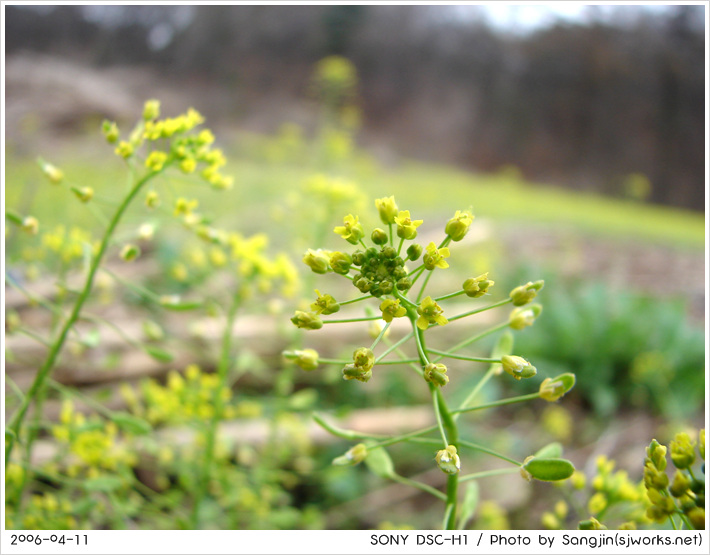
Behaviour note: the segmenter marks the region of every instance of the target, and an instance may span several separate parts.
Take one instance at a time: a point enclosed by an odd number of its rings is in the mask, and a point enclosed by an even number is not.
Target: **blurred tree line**
[[[408,154],[490,170],[516,165],[527,178],[553,181],[577,188],[621,195],[628,176],[642,174],[651,182],[650,201],[704,210],[705,151],[704,52],[704,7],[677,5],[657,13],[620,5],[615,19],[590,17],[583,23],[561,22],[529,34],[510,34],[489,27],[480,7],[442,6],[108,6],[6,7],[6,54],[30,50],[77,58],[94,65],[137,64],[153,66],[161,72],[192,79],[207,78],[253,95],[266,95],[274,91],[303,97],[314,61],[332,53],[349,57],[359,69],[365,138],[384,136]]]

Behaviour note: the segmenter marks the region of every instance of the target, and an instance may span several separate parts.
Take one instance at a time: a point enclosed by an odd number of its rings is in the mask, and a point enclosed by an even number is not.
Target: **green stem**
[[[434,301],[438,302],[441,301],[455,297],[459,296],[465,293],[465,290],[462,289],[462,290],[435,298]]]
[[[447,352],[452,353],[461,349],[485,337],[506,328],[510,325],[507,321],[499,325],[493,327],[477,335],[467,339],[454,346],[449,348]],[[440,356],[432,361],[437,362],[444,357]]]
[[[399,348],[399,346],[408,341],[412,337],[414,332],[410,332],[410,333],[406,335],[395,343],[391,345],[380,355],[376,358],[375,363],[376,364],[380,363],[381,360],[393,351]]]
[[[446,446],[453,445],[458,449],[459,437],[456,423],[439,388],[429,383],[438,424]],[[446,506],[444,516],[443,529],[452,530],[456,528],[458,484],[458,474],[451,474],[447,476],[446,497]],[[429,365],[423,333],[416,325],[416,311],[409,307],[408,316],[412,325],[419,353],[421,366]]]
[[[475,362],[490,363],[501,363],[500,359],[488,358],[477,357],[473,357],[461,355],[457,355],[444,351],[435,350],[430,348],[428,351],[446,358],[451,358],[455,359]]]
[[[468,408],[469,404],[476,398],[478,394],[484,386],[492,377],[496,373],[497,365],[491,365],[491,366],[484,376],[481,379],[476,386],[468,395],[461,405],[460,405],[458,410],[454,412],[454,419],[457,420],[461,413],[459,411]]]
[[[443,501],[446,501],[446,497],[443,493],[428,485],[405,477],[397,474],[394,474],[390,476],[392,480],[421,490],[431,494],[432,495]]]
[[[426,287],[433,274],[433,270],[427,273],[427,276],[424,281],[417,297],[416,302],[418,304],[420,303],[424,293]]]
[[[345,305],[351,304],[357,302],[371,298],[371,295],[365,295],[363,296],[345,301],[339,303],[341,307]]]
[[[453,415],[470,412],[507,405],[536,399],[540,397],[540,392],[529,394],[511,398],[472,407],[459,409],[452,411]]]
[[[460,440],[460,444],[466,447],[483,452],[492,456],[500,459],[510,463],[518,467],[522,466],[523,463],[517,461],[497,452],[475,443],[467,441]]]
[[[448,318],[449,322],[457,320],[463,318],[492,309],[499,307],[512,302],[512,299],[509,298],[494,304],[464,313]]]
[[[324,324],[347,323],[356,322],[369,321],[380,320],[383,318],[380,316],[373,316],[371,317],[354,318],[348,319],[322,320],[322,323]]]
[[[231,304],[228,310],[226,325],[222,335],[221,354],[217,369],[218,384],[213,393],[212,404],[214,410],[206,431],[204,462],[201,475],[198,481],[191,519],[192,529],[198,529],[200,524],[199,517],[199,511],[203,500],[207,493],[211,476],[215,453],[217,429],[220,420],[222,416],[224,401],[222,397],[222,390],[226,387],[231,358],[233,328],[241,301],[241,296],[239,288],[232,298]]]
[[[139,179],[119,206],[108,225],[102,239],[97,253],[91,263],[84,287],[79,296],[76,300],[72,311],[62,327],[45,360],[36,375],[19,410],[13,417],[8,427],[13,433],[8,438],[5,450],[5,465],[9,461],[15,442],[15,438],[19,438],[22,425],[30,404],[40,391],[53,368],[70,330],[79,317],[82,308],[91,292],[95,275],[105,254],[114,231],[126,210],[143,186],[151,179],[162,172],[152,172]]]
[[[392,321],[390,321],[385,324],[380,332],[371,345],[370,350],[374,350],[374,349],[377,345],[383,338],[386,332],[392,323]]]
[[[498,469],[469,474],[460,477],[458,482],[464,482],[493,476],[516,473],[520,470],[517,468],[507,468],[503,469]]]

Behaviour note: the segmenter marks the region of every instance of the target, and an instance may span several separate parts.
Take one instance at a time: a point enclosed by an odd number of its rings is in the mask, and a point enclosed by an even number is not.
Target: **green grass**
[[[546,224],[563,226],[565,231],[612,237],[623,237],[693,249],[705,248],[705,218],[701,213],[600,196],[526,181],[508,173],[490,174],[475,174],[448,166],[407,161],[394,168],[381,168],[364,156],[360,155],[354,162],[330,172],[357,182],[370,199],[395,194],[400,206],[410,209],[415,217],[450,217],[451,207],[473,208],[474,213],[504,225]],[[298,190],[305,179],[317,171],[309,162],[286,163],[270,163],[256,157],[241,157],[226,150],[231,162],[226,170],[235,176],[235,187],[231,192],[215,194],[205,186],[187,182],[178,176],[171,178],[167,206],[179,195],[199,198],[201,212],[213,214],[222,223],[238,217],[240,229],[253,232],[264,231],[264,222],[269,221],[272,207],[285,205],[284,200],[289,191]],[[18,158],[8,151],[6,169],[6,206],[21,213],[56,221],[57,206],[73,222],[90,227],[97,220],[65,188],[50,185],[43,177],[33,158]],[[39,153],[64,170],[68,180],[79,186],[90,185],[96,189],[98,206],[102,196],[112,198],[122,195],[127,182],[125,172],[109,146],[93,144],[88,155],[78,150]]]

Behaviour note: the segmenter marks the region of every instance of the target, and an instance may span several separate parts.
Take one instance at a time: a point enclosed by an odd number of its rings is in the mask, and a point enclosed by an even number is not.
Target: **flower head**
[[[385,224],[389,225],[390,224],[395,223],[395,218],[398,213],[398,208],[394,196],[390,196],[375,200],[375,204],[380,216],[381,221]]]
[[[310,312],[296,311],[294,316],[290,319],[295,326],[303,329],[314,330],[319,329],[323,326],[323,322],[320,319],[317,314]]]
[[[443,364],[439,363],[431,363],[426,365],[424,372],[424,377],[426,381],[432,383],[437,386],[442,387],[446,385],[449,381],[449,377],[446,375],[447,371],[447,367]]]
[[[416,230],[423,222],[423,220],[412,220],[409,211],[400,211],[396,217],[394,217],[394,222],[397,223],[397,233],[398,237],[409,240],[416,238],[417,234]]]
[[[344,226],[335,226],[334,232],[338,234],[352,244],[357,244],[364,236],[364,231],[362,226],[359,222],[359,218],[350,214],[344,217]]]
[[[335,313],[340,310],[340,304],[329,294],[322,295],[318,290],[314,290],[318,296],[315,302],[310,305],[311,309],[317,314],[322,314],[327,315]]]
[[[542,312],[542,305],[534,304],[527,307],[518,307],[512,311],[509,320],[509,325],[512,329],[521,330],[533,324],[535,320]]]
[[[434,242],[430,242],[426,249],[426,253],[424,254],[423,261],[424,267],[428,270],[432,270],[437,267],[442,268],[448,268],[449,264],[444,259],[450,257],[450,252],[448,248],[449,247],[437,248]]]
[[[445,230],[446,234],[451,237],[452,240],[456,242],[461,240],[465,237],[474,218],[472,214],[469,210],[461,211],[457,210],[453,218],[452,218],[447,222]]]
[[[536,296],[538,291],[542,289],[544,285],[543,279],[535,282],[528,282],[527,284],[514,288],[510,293],[510,298],[512,299],[515,306],[521,306],[526,304],[533,300]]]
[[[391,322],[395,318],[399,318],[405,316],[407,313],[406,308],[402,307],[399,299],[394,300],[386,299],[381,303],[379,308],[382,312],[382,317],[385,322]]]
[[[469,278],[463,282],[462,288],[467,296],[473,298],[477,298],[486,294],[489,288],[493,286],[495,282],[488,279],[488,274],[487,272],[474,278]]]
[[[457,474],[460,470],[460,459],[457,453],[457,448],[453,445],[448,445],[446,449],[441,450],[437,452],[436,459],[437,465],[444,473],[452,475]]]
[[[418,327],[423,330],[426,330],[430,324],[446,325],[448,321],[443,315],[443,311],[439,305],[428,295],[417,308],[417,311],[420,315],[416,322]]]
[[[310,267],[313,272],[320,274],[326,274],[329,268],[330,253],[321,249],[316,250],[308,249],[302,260],[306,265]]]
[[[167,160],[168,156],[165,152],[159,151],[154,151],[150,153],[145,162],[146,167],[155,172],[162,170]]]
[[[318,360],[319,356],[318,352],[313,349],[306,349],[302,350],[297,350],[293,353],[296,355],[295,361],[298,366],[303,369],[307,371],[315,370],[318,366]]]
[[[518,356],[504,355],[501,359],[503,369],[517,380],[524,378],[529,378],[535,376],[537,372],[535,367],[531,365],[528,361],[523,358]]]
[[[334,459],[332,462],[333,465],[342,466],[353,466],[363,461],[367,456],[367,445],[360,443],[351,448],[343,455]]]
[[[143,118],[146,121],[157,119],[160,115],[160,101],[155,99],[147,100],[144,105]]]

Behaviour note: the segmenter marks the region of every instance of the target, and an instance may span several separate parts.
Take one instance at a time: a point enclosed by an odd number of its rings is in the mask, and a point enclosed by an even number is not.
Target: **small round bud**
[[[342,275],[347,275],[351,267],[353,261],[350,255],[346,253],[336,251],[332,253],[329,262],[330,266],[335,273]]]
[[[516,308],[511,312],[509,320],[509,325],[512,329],[521,330],[533,324],[542,311],[542,306],[538,304],[534,304],[529,306]]]
[[[317,314],[329,315],[338,312],[340,309],[340,304],[329,294],[322,295],[318,290],[314,290],[318,296],[315,302],[310,305],[310,308]]]
[[[143,118],[146,121],[153,120],[157,119],[160,115],[160,101],[155,99],[147,100],[144,105]]]
[[[148,156],[145,161],[145,166],[152,171],[155,172],[162,170],[166,162],[167,162],[168,156],[165,152],[159,151],[152,151]]]
[[[448,221],[446,225],[445,232],[452,240],[456,242],[461,240],[465,237],[474,218],[474,217],[470,211],[459,211],[457,210],[453,218]]]
[[[71,190],[81,202],[87,203],[93,198],[94,192],[93,188],[89,187],[81,187],[83,188],[72,187]]]
[[[384,245],[388,240],[388,236],[386,232],[380,228],[376,228],[371,234],[371,238],[372,242],[378,245]]]
[[[394,260],[397,256],[397,251],[393,247],[389,246],[382,248],[382,255],[385,259],[390,260]]]
[[[114,151],[116,155],[126,159],[132,156],[134,152],[134,146],[129,142],[125,141],[121,141],[118,145]]]
[[[366,255],[363,251],[357,250],[352,255],[352,263],[356,266],[362,266],[366,261],[367,260]]]
[[[544,285],[543,279],[535,282],[529,282],[526,284],[515,288],[511,291],[510,296],[515,306],[521,306],[526,304],[533,300],[536,296],[538,291],[542,289]]]
[[[310,267],[313,272],[320,274],[326,274],[329,268],[330,253],[321,249],[315,251],[309,248],[302,260],[306,265]]]
[[[442,387],[449,383],[449,377],[446,375],[447,371],[447,367],[443,364],[439,363],[435,364],[431,363],[426,365],[424,372],[424,377],[426,381],[432,383],[437,386]]]
[[[294,316],[291,319],[292,323],[298,328],[310,330],[322,329],[323,323],[315,313],[300,311],[296,311]]]
[[[363,382],[367,382],[372,376],[372,370],[366,370],[353,364],[347,364],[342,371],[344,380],[352,380],[354,379]]]
[[[387,225],[395,223],[395,218],[398,213],[398,208],[394,196],[390,196],[375,200],[375,204],[382,222]]]
[[[651,462],[654,467],[660,471],[664,471],[667,464],[666,456],[667,452],[667,448],[659,443],[657,440],[653,439],[646,449],[647,459]]]
[[[353,360],[356,367],[360,368],[365,371],[370,370],[374,366],[375,358],[374,353],[368,348],[362,347],[355,350],[353,354]]]
[[[681,432],[675,436],[675,439],[670,444],[671,458],[675,467],[679,469],[689,468],[695,460],[694,443],[687,433]]]
[[[58,168],[50,163],[40,159],[39,162],[42,171],[53,184],[60,184],[64,177],[64,173]]]
[[[156,191],[149,191],[146,196],[145,204],[148,208],[153,209],[160,205],[160,197]]]
[[[147,340],[152,341],[159,341],[165,338],[165,333],[163,329],[159,324],[152,320],[144,320],[142,324],[143,333]]]
[[[504,355],[501,359],[501,363],[504,370],[506,372],[518,380],[535,376],[537,372],[536,368],[523,358],[518,356]]]
[[[351,448],[343,455],[336,458],[332,461],[332,464],[338,466],[352,466],[360,463],[366,458],[368,453],[367,447],[364,443],[360,443]]]
[[[382,312],[382,317],[385,322],[391,322],[394,318],[398,318],[403,317],[407,314],[406,308],[402,307],[399,299],[395,300],[387,299],[381,303],[379,308]]]
[[[440,470],[447,474],[451,475],[459,473],[461,464],[460,463],[460,458],[457,453],[457,448],[453,445],[448,445],[446,449],[441,450],[437,452],[436,459],[437,464]]]
[[[33,216],[26,216],[22,221],[21,225],[21,229],[27,233],[31,235],[35,235],[38,233],[39,225],[39,221]]]
[[[423,249],[421,245],[414,243],[409,246],[406,251],[408,256],[409,260],[416,261],[422,255]]]
[[[669,488],[670,494],[677,498],[681,496],[687,492],[690,486],[691,481],[683,472],[677,471],[674,476],[674,478]]]
[[[408,277],[404,277],[404,278],[399,279],[396,284],[396,288],[401,291],[407,291],[412,287],[412,283],[410,279]]]
[[[296,355],[295,362],[298,366],[304,370],[308,371],[315,370],[318,366],[318,360],[319,356],[318,352],[313,349],[306,349],[302,350],[297,350],[293,353]]]
[[[120,253],[120,257],[125,261],[132,261],[139,257],[141,252],[140,248],[138,246],[131,244],[125,244]]]
[[[608,528],[602,524],[595,518],[591,517],[590,519],[579,522],[578,529],[581,530],[605,530]]]
[[[473,278],[469,278],[463,283],[462,288],[467,296],[474,298],[480,297],[487,293],[488,289],[493,286],[495,282],[491,280],[488,280],[488,273],[486,273]]]
[[[705,530],[705,509],[701,507],[696,507],[687,511],[686,515],[693,526],[696,530]]]
[[[115,122],[104,120],[102,123],[102,132],[106,139],[108,143],[114,144],[118,140],[119,136],[119,132],[117,124]]]

